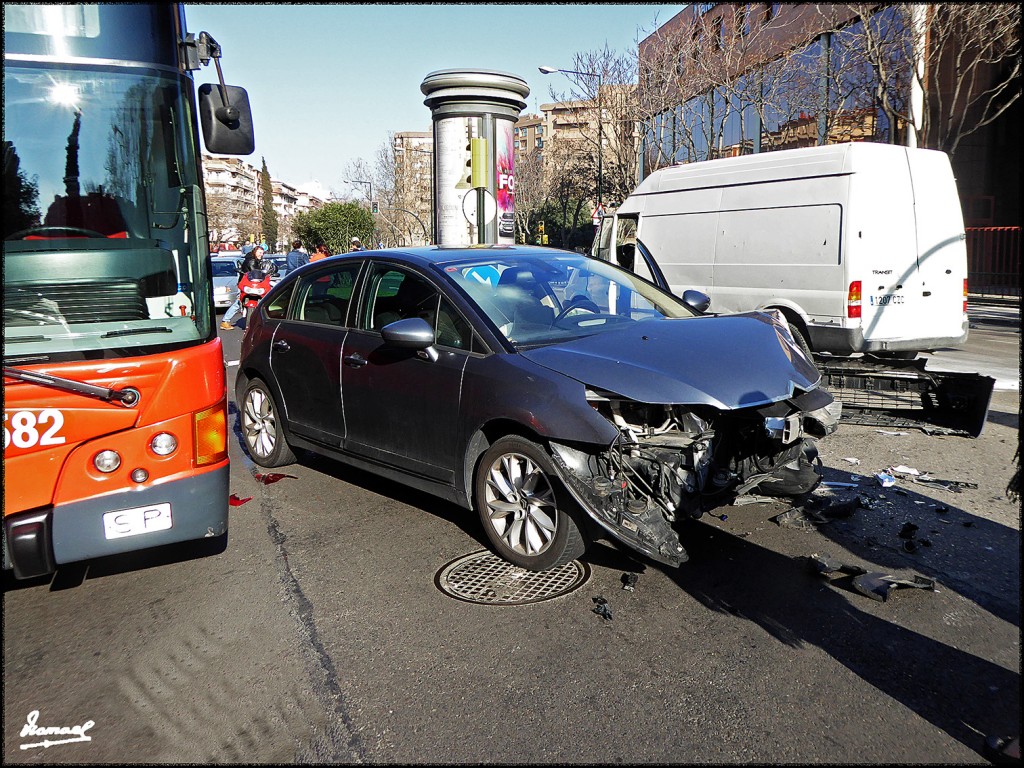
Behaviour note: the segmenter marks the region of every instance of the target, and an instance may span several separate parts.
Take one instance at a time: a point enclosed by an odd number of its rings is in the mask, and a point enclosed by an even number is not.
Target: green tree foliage
[[[275,250],[278,239],[278,217],[273,205],[273,193],[271,181],[266,162],[263,158],[260,180],[262,201],[261,222],[261,227],[264,239],[271,250]]]
[[[308,247],[310,251],[319,243],[325,243],[332,254],[348,253],[351,237],[359,237],[364,244],[369,245],[372,241],[374,226],[373,218],[368,209],[354,202],[344,203],[328,203],[317,209],[296,214],[293,224],[293,231]]]
[[[12,143],[8,141],[3,141],[3,164],[4,184],[3,207],[3,226],[5,236],[40,224],[39,194],[36,179],[30,180],[20,168],[20,160]]]

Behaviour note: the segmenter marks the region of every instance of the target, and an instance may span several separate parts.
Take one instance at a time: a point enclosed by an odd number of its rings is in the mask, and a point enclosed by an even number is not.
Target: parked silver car
[[[214,302],[217,309],[226,309],[234,302],[238,294],[237,282],[239,277],[237,266],[239,261],[242,257],[239,251],[237,257],[220,255],[212,257],[212,270]]]

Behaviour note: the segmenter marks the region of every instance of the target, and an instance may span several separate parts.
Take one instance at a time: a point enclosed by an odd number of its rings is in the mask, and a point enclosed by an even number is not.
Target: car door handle
[[[368,364],[368,360],[357,353],[344,357],[343,360],[345,364],[351,367],[361,367]]]
[[[286,352],[290,350],[290,345],[284,340],[277,340],[272,345],[273,349],[283,352]]]

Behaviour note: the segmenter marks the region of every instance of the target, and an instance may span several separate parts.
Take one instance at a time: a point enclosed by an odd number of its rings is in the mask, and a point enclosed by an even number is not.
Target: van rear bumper
[[[23,579],[52,573],[59,565],[176,543],[221,536],[228,530],[229,467],[225,466],[187,479],[68,504],[11,515],[4,519],[4,568],[12,568],[16,578]],[[170,505],[171,527],[122,537],[106,538],[103,515],[114,510],[134,510],[155,505]]]
[[[862,328],[849,329],[836,327],[809,325],[808,330],[810,345],[815,352],[826,352],[836,354],[860,352],[883,352],[924,351],[961,344],[965,342],[968,336],[969,320],[965,317],[960,335],[948,337],[936,337],[892,340],[865,340]]]

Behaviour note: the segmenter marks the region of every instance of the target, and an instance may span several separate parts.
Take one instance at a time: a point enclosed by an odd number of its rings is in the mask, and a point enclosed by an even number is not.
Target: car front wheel
[[[281,423],[279,411],[265,383],[259,379],[254,379],[246,388],[243,400],[241,418],[243,435],[248,451],[257,464],[269,468],[294,463],[296,458],[286,441]]]
[[[496,441],[483,455],[478,465],[474,485],[474,503],[487,536],[500,556],[516,565],[529,570],[542,571],[560,566],[583,554],[586,549],[586,541],[570,510],[576,511],[564,488],[558,480],[549,456],[536,444],[520,436],[507,436]]]

